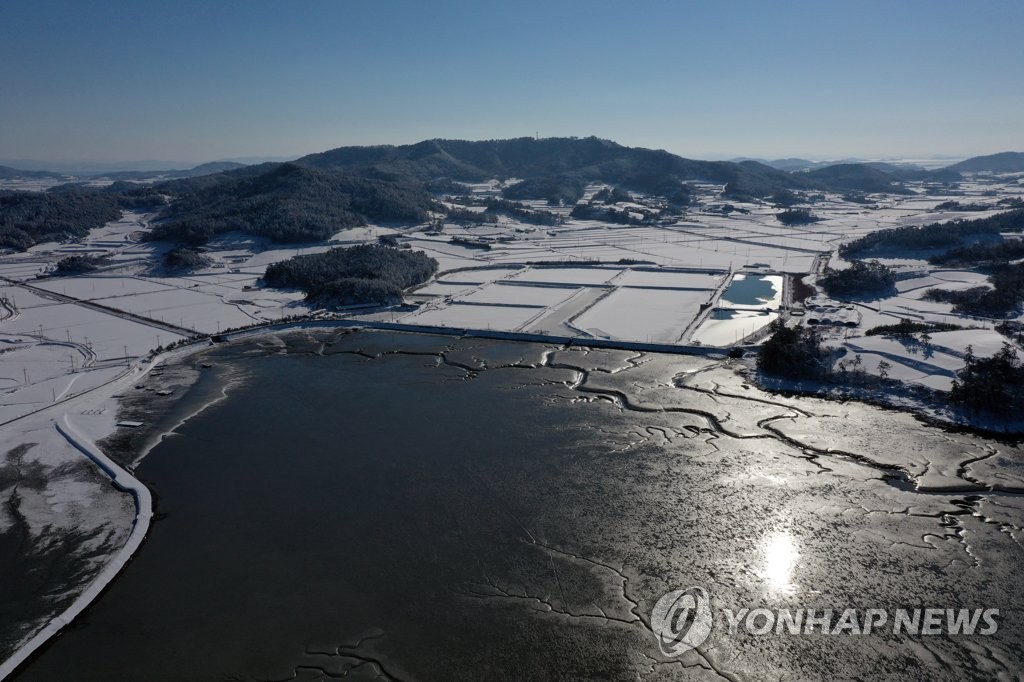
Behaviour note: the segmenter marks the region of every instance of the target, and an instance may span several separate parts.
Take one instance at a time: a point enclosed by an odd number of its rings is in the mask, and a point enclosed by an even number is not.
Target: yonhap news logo
[[[659,646],[663,654],[668,657],[675,657],[697,647],[705,641],[710,634],[713,620],[707,591],[701,587],[692,587],[685,590],[675,590],[665,595],[655,604],[651,616],[651,626],[658,639]]]
[[[658,640],[660,651],[667,657],[677,657],[703,644],[710,635],[716,621],[724,624],[728,635],[743,633],[755,636],[837,635],[858,636],[877,634],[890,634],[898,636],[990,636],[998,631],[999,608],[956,608],[942,607],[885,609],[879,608],[756,608],[720,609],[718,619],[712,611],[708,592],[703,587],[695,586],[687,589],[674,590],[661,597],[652,609],[651,628]]]

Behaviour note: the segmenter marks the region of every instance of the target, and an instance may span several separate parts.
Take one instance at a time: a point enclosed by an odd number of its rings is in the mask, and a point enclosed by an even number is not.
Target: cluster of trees
[[[956,291],[933,288],[926,291],[922,297],[927,300],[954,304],[954,311],[965,314],[985,316],[995,316],[1017,312],[1024,301],[1024,264],[1009,265],[1005,264],[995,268],[989,278],[992,287],[979,286],[964,290]]]
[[[844,201],[866,205],[875,203],[874,201],[864,194],[859,192],[847,192],[842,197]]]
[[[976,203],[968,203],[966,204],[956,200],[949,200],[936,205],[934,210],[939,211],[983,211],[991,209],[992,207],[984,204]]]
[[[627,225],[643,224],[643,220],[636,217],[627,210],[623,209],[617,209],[612,206],[589,204],[577,204],[570,213],[571,217],[583,220],[599,220],[611,223]]]
[[[193,188],[173,201],[148,237],[154,240],[166,239],[190,246],[202,245],[218,234],[235,231],[266,237],[276,242],[291,243],[323,241],[342,228],[365,224],[367,220],[403,222],[423,222],[437,205],[421,183],[412,178],[395,175],[363,175],[314,170],[290,164],[280,164],[254,176],[247,167],[244,173],[222,173],[212,182],[175,181],[173,187]]]
[[[994,329],[1001,334],[1011,339],[1019,345],[1024,346],[1024,323],[1015,321],[1005,321],[994,326]]]
[[[877,335],[890,336],[907,336],[919,333],[926,334],[949,331],[953,331],[963,329],[962,326],[950,323],[939,323],[919,322],[907,320],[894,324],[877,326],[870,329],[865,332],[865,336],[873,336]]]
[[[178,247],[169,251],[164,255],[163,264],[167,270],[177,272],[191,272],[208,267],[212,264],[212,260],[207,256],[197,249],[193,247]]]
[[[404,289],[428,280],[437,270],[438,262],[422,253],[375,244],[333,249],[319,254],[302,255],[268,266],[264,279],[268,285],[281,288],[299,288],[307,294],[307,298],[327,304],[348,304],[367,303],[388,304],[400,301]]]
[[[121,217],[122,210],[115,195],[96,192],[27,192],[0,192],[0,248],[26,249],[37,243],[45,241],[62,241],[85,236],[89,230]]]
[[[493,213],[488,213],[485,211],[473,211],[466,208],[458,207],[449,207],[447,213],[448,220],[459,224],[478,225],[488,223],[492,224],[497,222],[497,216]]]
[[[802,225],[809,224],[819,221],[818,217],[811,213],[810,209],[802,208],[789,209],[776,214],[776,219],[783,224],[787,226]]]
[[[965,357],[965,366],[958,374],[958,378],[954,382],[949,396],[951,401],[964,406],[976,412],[985,412],[997,415],[1015,415],[1018,419],[1024,412],[1024,367],[1015,349],[1008,344],[1004,344],[1003,348],[990,358],[979,358],[974,355],[970,346]]]
[[[531,208],[519,202],[493,197],[477,197],[468,195],[456,197],[452,200],[463,206],[479,206],[485,209],[482,213],[476,213],[480,219],[473,220],[468,214],[473,213],[459,207],[448,208],[448,217],[458,222],[459,219],[470,222],[483,223],[496,223],[498,215],[506,215],[524,223],[536,225],[553,226],[564,223],[564,219],[560,215],[548,210]]]
[[[819,283],[831,296],[836,296],[883,293],[892,289],[896,280],[895,276],[891,269],[877,261],[854,261],[849,268],[842,270],[827,268]]]
[[[488,198],[485,203],[486,209],[485,213],[507,215],[521,222],[534,225],[553,226],[564,223],[563,218],[557,214],[550,211],[538,209],[531,209],[519,203],[495,198]]]
[[[108,259],[104,256],[88,255],[73,255],[61,259],[57,262],[54,274],[61,276],[82,274],[95,271],[106,263]]]
[[[1024,257],[1024,239],[1008,239],[992,243],[981,243],[955,248],[940,254],[932,256],[928,259],[930,263],[938,265],[959,265],[972,266],[1006,262]]]
[[[1016,209],[985,218],[970,220],[958,220],[945,223],[935,223],[924,226],[906,226],[881,230],[864,236],[840,247],[840,254],[845,257],[855,257],[872,251],[884,249],[924,249],[951,248],[963,245],[964,239],[970,236],[1011,232],[1019,232],[1024,230],[1024,209]]]
[[[821,337],[814,329],[802,326],[788,327],[780,320],[775,320],[769,327],[770,335],[760,348],[757,360],[758,369],[766,374],[787,379],[799,380],[822,379],[830,373],[830,351],[822,345]]]
[[[580,177],[572,175],[562,175],[527,179],[505,188],[501,193],[505,198],[514,200],[531,199],[545,199],[549,205],[556,206],[564,205],[569,206],[574,204],[583,197],[586,183]]]
[[[775,192],[769,199],[775,207],[784,208],[790,208],[802,202],[802,200],[800,196],[788,189],[782,189]]]
[[[607,204],[613,204],[623,202],[632,202],[633,199],[629,193],[619,187],[606,187],[595,194],[591,201]]]

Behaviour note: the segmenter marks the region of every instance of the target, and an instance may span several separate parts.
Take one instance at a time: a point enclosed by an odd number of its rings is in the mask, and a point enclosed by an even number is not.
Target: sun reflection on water
[[[784,594],[791,594],[796,590],[796,586],[793,582],[793,573],[799,557],[798,547],[792,534],[788,531],[777,531],[766,536],[763,542],[763,548],[765,559],[764,566],[761,574],[772,590]]]

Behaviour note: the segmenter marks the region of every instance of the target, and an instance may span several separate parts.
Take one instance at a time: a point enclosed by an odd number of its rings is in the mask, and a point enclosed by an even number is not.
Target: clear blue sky
[[[1024,147],[1024,0],[867,0],[654,2],[595,0],[516,2],[369,1],[81,0],[0,0],[0,158],[204,161],[228,157],[294,155],[350,144],[405,143],[436,137],[479,139],[534,135],[596,135],[632,145],[662,148],[687,156],[859,156],[972,155]]]

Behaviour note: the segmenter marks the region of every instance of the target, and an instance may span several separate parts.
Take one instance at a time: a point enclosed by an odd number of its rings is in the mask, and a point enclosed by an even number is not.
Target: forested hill
[[[427,211],[434,206],[434,200],[421,183],[406,176],[373,171],[356,173],[318,170],[285,163],[248,167],[235,171],[159,184],[155,188],[176,196],[150,235],[151,239],[167,239],[180,243],[195,245],[203,244],[217,234],[232,231],[240,231],[282,242],[301,242],[324,241],[341,228],[364,224],[368,220],[378,221],[421,222],[427,219]]]
[[[888,193],[909,194],[909,190],[891,174],[865,164],[837,164],[807,172],[807,176],[820,185],[835,189],[848,190],[875,193]]]
[[[958,172],[1024,172],[1024,152],[1003,152],[995,154],[969,158],[948,168]]]
[[[164,202],[164,197],[150,187],[116,183],[107,188],[97,189],[68,184],[52,188],[46,192],[0,191],[0,248],[26,249],[37,243],[50,240],[59,241],[82,238],[92,229],[119,218],[126,209],[154,210]]]
[[[598,181],[652,194],[672,194],[686,180],[704,180],[727,185],[726,192],[733,195],[767,196],[781,189],[800,189],[817,187],[807,177],[784,172],[754,161],[745,161],[740,163],[701,161],[686,159],[665,151],[625,147],[614,142],[591,137],[587,138],[523,138],[474,142],[455,140],[433,140],[402,146],[344,147],[300,158],[294,163],[305,167],[334,170],[374,167],[414,176],[423,181],[445,176],[457,180],[480,181],[495,178],[541,179],[566,176],[587,182]]]
[[[426,220],[428,209],[444,210],[427,191],[427,184],[439,178],[472,181],[515,177],[527,180],[509,189],[509,199],[545,199],[574,204],[587,182],[599,181],[647,193],[673,197],[682,191],[686,180],[703,179],[724,184],[732,195],[765,196],[786,188],[811,188],[815,185],[805,177],[785,173],[756,162],[739,163],[692,161],[662,151],[628,148],[605,140],[566,138],[538,140],[523,138],[514,140],[479,142],[434,140],[408,146],[348,147],[311,155],[291,163],[250,166],[231,171],[158,183],[154,188],[175,197],[151,237],[195,245],[204,243],[219,233],[237,230],[283,242],[322,241],[341,228],[371,221],[420,222]]]
[[[64,177],[60,174],[47,171],[30,171],[22,170],[0,165],[0,179],[13,179],[17,178],[30,179],[60,179]]]
[[[113,180],[145,180],[155,178],[189,178],[235,170],[245,167],[245,164],[233,162],[209,162],[187,169],[178,169],[147,171],[122,171],[102,173],[96,176]]]

